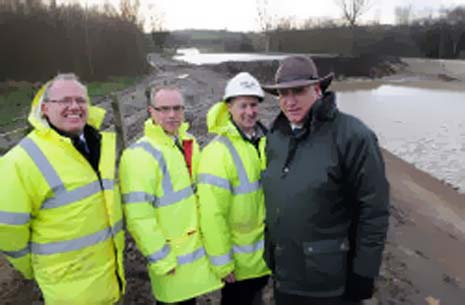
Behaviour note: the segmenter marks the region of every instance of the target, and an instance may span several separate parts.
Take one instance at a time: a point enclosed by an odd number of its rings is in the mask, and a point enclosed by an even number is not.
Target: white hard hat
[[[256,78],[255,78],[250,74],[246,72],[241,72],[231,79],[227,84],[225,89],[225,93],[223,98],[226,102],[231,98],[239,96],[256,96],[261,102],[264,98],[264,93],[259,83]]]

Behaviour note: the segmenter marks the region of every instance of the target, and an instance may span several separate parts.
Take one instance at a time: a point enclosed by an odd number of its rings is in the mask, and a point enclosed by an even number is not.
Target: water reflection
[[[173,57],[175,60],[179,60],[188,62],[192,64],[218,64],[223,62],[232,61],[250,61],[273,60],[280,60],[292,54],[291,53],[281,54],[272,54],[250,53],[200,53],[198,49],[194,48],[186,48],[177,50],[177,55]],[[312,54],[315,56],[327,57],[331,57],[335,55],[321,54]]]
[[[383,85],[376,89],[338,93],[338,104],[341,110],[352,114],[360,118],[377,132],[381,145],[401,158],[423,170],[460,188],[460,192],[465,192],[465,92],[458,92],[439,90],[420,89],[390,85]]]

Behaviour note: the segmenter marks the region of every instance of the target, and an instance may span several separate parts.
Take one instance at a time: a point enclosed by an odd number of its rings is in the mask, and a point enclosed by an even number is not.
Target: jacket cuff
[[[215,273],[219,279],[222,279],[232,272],[234,271],[234,264],[232,263],[230,263],[226,265],[221,267],[213,267],[213,269]]]
[[[162,260],[158,262],[149,264],[149,267],[154,273],[155,274],[160,276],[165,275],[173,269],[177,267],[177,263],[176,258],[171,252],[170,255]]]

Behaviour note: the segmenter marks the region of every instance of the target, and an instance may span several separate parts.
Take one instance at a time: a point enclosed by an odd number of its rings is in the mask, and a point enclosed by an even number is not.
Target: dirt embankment
[[[435,304],[462,305],[465,299],[465,273],[463,261],[465,250],[465,196],[444,185],[387,152],[384,151],[392,193],[392,209],[390,230],[376,297],[368,303],[372,305],[415,304]],[[248,71],[256,75],[262,81],[271,82],[277,63],[231,63],[209,66],[193,66],[170,62],[168,64],[158,64],[156,70],[141,83],[121,93],[120,97],[123,107],[129,137],[134,140],[141,134],[143,122],[147,118],[145,90],[148,85],[154,86],[172,84],[180,87],[186,97],[186,116],[191,125],[191,132],[196,135],[202,144],[209,140],[205,124],[205,115],[212,104],[221,99],[225,85],[229,77],[240,71]],[[124,304],[128,305],[143,304],[153,304],[153,299],[143,257],[139,253],[132,241],[128,239],[126,254],[126,270],[128,285],[127,293]],[[42,304],[38,291],[32,284],[21,280],[18,274],[0,258],[0,304],[37,305]],[[263,121],[268,124],[278,111],[277,102],[268,96],[261,108]],[[199,298],[199,304],[218,304],[219,294],[217,292]],[[102,100],[99,104],[110,111],[104,126],[111,129],[112,123],[109,100]],[[270,286],[265,291],[265,303],[269,305],[273,304]],[[403,65],[387,62],[388,67],[398,67]],[[329,70],[320,67],[322,74]]]

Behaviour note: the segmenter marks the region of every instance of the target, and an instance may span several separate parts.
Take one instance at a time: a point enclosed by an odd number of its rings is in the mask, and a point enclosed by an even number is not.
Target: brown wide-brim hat
[[[324,92],[328,87],[334,78],[334,74],[330,73],[323,77],[319,77],[317,68],[313,60],[307,56],[299,55],[287,57],[281,61],[278,69],[275,75],[275,84],[267,85],[262,85],[263,90],[273,95],[278,95],[278,89],[285,89],[308,86],[309,85],[320,84],[321,91]]]

